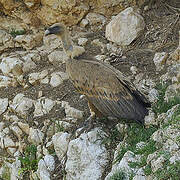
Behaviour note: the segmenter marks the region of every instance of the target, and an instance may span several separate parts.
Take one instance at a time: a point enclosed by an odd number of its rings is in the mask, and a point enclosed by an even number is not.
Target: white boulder
[[[106,31],[105,35],[108,40],[116,43],[120,45],[129,45],[134,39],[138,37],[140,33],[145,27],[145,23],[143,17],[139,14],[131,7],[128,8],[121,12],[111,20],[111,21],[106,27]]]
[[[0,97],[0,115],[5,112],[8,106],[8,98],[5,98],[1,99]]]
[[[52,140],[57,157],[58,155],[59,160],[62,160],[67,151],[69,142],[70,140],[70,134],[61,132],[58,133],[57,132],[54,136],[53,134]]]
[[[65,170],[67,171],[66,179],[77,180],[84,180],[84,179],[88,180],[97,179],[101,179],[102,176],[105,170],[104,168],[107,164],[108,160],[107,161],[107,156],[108,154],[106,149],[105,148],[98,139],[98,133],[100,133],[98,129],[94,129],[86,134],[85,133],[80,135],[80,137],[69,142],[69,144],[67,154],[67,158]]]

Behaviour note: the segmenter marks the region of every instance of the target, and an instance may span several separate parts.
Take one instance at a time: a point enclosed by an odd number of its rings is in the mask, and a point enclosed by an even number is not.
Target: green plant
[[[122,140],[122,135],[118,130],[116,127],[112,129],[111,129],[110,133],[104,137],[102,139],[101,143],[104,144],[109,144],[107,145],[114,144],[118,144],[116,143],[120,141],[121,138]],[[99,136],[101,136],[100,134]]]
[[[151,168],[148,164],[147,166],[147,159],[148,155],[153,153],[157,150],[155,141],[154,141],[151,139],[150,138],[153,133],[157,130],[157,128],[152,126],[146,129],[143,127],[137,124],[132,124],[131,127],[128,128],[128,133],[126,141],[127,145],[126,146],[122,146],[120,151],[119,151],[117,156],[115,162],[120,161],[124,155],[127,151],[131,151],[137,155],[142,155],[140,162],[129,162],[129,166],[132,168],[136,168],[136,167],[140,168],[145,166],[146,167],[146,171],[145,173],[147,174],[151,172]],[[142,141],[146,144],[140,148],[136,149],[136,144]]]
[[[155,177],[156,175],[157,179],[168,180],[168,179],[175,180],[179,180],[180,170],[180,161],[176,161],[176,163],[174,164],[170,164],[169,160],[167,160],[163,167],[155,172]]]
[[[24,30],[16,30],[12,28],[10,32],[10,34],[14,37],[16,37],[18,35],[22,35],[26,33],[27,32],[23,29]]]
[[[140,125],[136,124],[132,124],[128,129],[128,131],[126,141],[127,145],[126,146],[122,146],[120,151],[119,152],[115,162],[120,161],[124,155],[127,151],[131,151],[135,153],[136,154],[146,154],[146,156],[151,153],[152,153],[156,150],[155,143],[154,141],[150,139],[150,137],[157,129],[157,128],[152,126],[146,129]],[[142,141],[146,143],[146,145],[145,146],[138,150],[137,151],[136,145],[139,141],[140,143]]]
[[[107,180],[125,180],[126,178],[126,174],[121,170],[120,170],[116,172]]]
[[[31,145],[27,147],[25,151],[23,156],[19,157],[19,159],[21,162],[21,169],[19,170],[19,174],[23,174],[23,175],[31,172],[31,171],[35,172],[36,171],[38,167],[38,163],[40,159],[37,159],[36,155],[37,149],[38,148],[34,145]]]
[[[167,84],[163,84],[161,83],[157,85],[156,88],[158,90],[159,94],[158,101],[152,106],[152,110],[157,114],[165,113],[175,105],[180,104],[180,96],[178,96],[178,95],[172,98],[167,102],[164,100],[165,93],[167,89],[168,85]]]
[[[151,166],[149,164],[145,166],[144,171],[145,175],[147,176],[151,174],[152,172]]]
[[[64,132],[64,128],[60,123],[59,121],[55,121],[56,129],[57,127],[57,132]]]

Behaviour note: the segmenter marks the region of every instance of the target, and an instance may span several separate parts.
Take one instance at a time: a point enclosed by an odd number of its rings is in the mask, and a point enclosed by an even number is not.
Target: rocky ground
[[[44,37],[44,25],[54,23],[53,19],[56,15],[53,3],[42,1],[42,8],[38,9],[38,1],[20,1],[13,4],[20,7],[11,6],[5,6],[4,1],[0,1],[1,18],[0,31],[0,178],[7,180],[29,179],[54,180],[64,179],[71,180],[90,180],[101,179],[110,180],[131,179],[135,180],[154,179],[179,179],[180,169],[180,53],[180,34],[179,30],[180,24],[180,10],[176,1],[169,3],[163,2],[141,6],[141,10],[134,8],[127,8],[118,15],[119,2],[113,1],[114,5],[106,3],[107,12],[93,1],[90,7],[95,7],[91,13],[84,5],[79,9],[75,7],[76,13],[69,10],[73,7],[80,5],[71,3],[64,10],[68,10],[69,16],[64,16],[62,12],[59,16],[66,24],[71,25],[69,29],[74,43],[75,54],[83,58],[90,58],[94,57],[99,61],[103,61],[112,65],[129,77],[139,90],[143,92],[152,103],[149,114],[145,119],[145,128],[135,124],[128,125],[119,123],[116,127],[110,127],[101,121],[97,121],[94,129],[77,137],[78,131],[72,130],[88,118],[89,111],[85,97],[77,93],[71,83],[65,70],[65,62],[67,58],[62,49],[61,43],[55,35]],[[25,12],[25,6],[31,10],[34,16],[30,16],[29,11]],[[48,11],[54,12],[48,17],[43,14]],[[14,18],[9,12],[14,10]],[[13,28],[9,26],[13,24],[18,24]],[[131,6],[136,1],[129,1]],[[81,14],[77,19],[76,12]],[[33,22],[27,25],[23,22]],[[63,7],[58,6],[60,12]],[[21,12],[25,18],[20,17]],[[128,7],[129,3],[123,6]],[[42,25],[37,24],[41,21]],[[13,10],[7,7],[13,7]],[[27,27],[31,27],[28,31]]]

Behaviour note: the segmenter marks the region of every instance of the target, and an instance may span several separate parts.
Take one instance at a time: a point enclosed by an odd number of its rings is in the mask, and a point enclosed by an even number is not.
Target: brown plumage
[[[69,57],[68,61],[66,63],[66,70],[69,76],[78,92],[85,95],[89,103],[90,111],[97,116],[101,116],[115,118],[120,120],[121,118],[126,119],[127,122],[134,122],[144,123],[144,118],[148,112],[147,107],[150,107],[150,104],[143,94],[140,93],[129,80],[122,75],[122,73],[113,67],[107,64],[102,62],[82,59],[75,59],[72,57],[73,51],[72,41],[71,40],[68,32],[64,25],[60,23],[56,23],[46,30],[45,35],[52,34],[56,34],[62,41],[63,46],[64,50]]]

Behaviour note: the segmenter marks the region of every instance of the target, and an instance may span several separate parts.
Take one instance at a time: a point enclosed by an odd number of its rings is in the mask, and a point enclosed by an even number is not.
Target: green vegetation
[[[122,135],[118,130],[116,127],[114,128],[113,128],[109,134],[105,137],[102,138],[102,144],[111,145],[117,145],[120,140],[122,140]],[[101,136],[100,133],[99,136]]]
[[[167,89],[168,85],[167,84],[163,84],[161,83],[157,85],[156,88],[157,89],[159,93],[159,97],[157,103],[152,106],[152,110],[157,114],[165,113],[175,105],[180,104],[180,96],[178,96],[178,95],[171,99],[167,102],[164,100],[165,93]]]
[[[127,146],[125,147],[123,146],[116,159],[116,162],[121,160],[124,155],[127,151],[131,151],[135,153],[136,154],[145,154],[143,155],[147,156],[155,151],[156,151],[155,143],[154,141],[150,139],[150,137],[157,129],[157,128],[152,126],[146,129],[140,125],[138,124],[133,124],[128,128],[128,132],[126,140],[127,144]],[[139,142],[145,142],[146,145],[140,149],[138,149],[137,150],[136,145]]]
[[[137,124],[132,124],[130,128],[129,126],[126,142],[127,142],[127,146],[122,146],[120,151],[119,152],[115,162],[120,161],[124,155],[127,151],[131,151],[137,155],[142,155],[141,161],[139,162],[130,162],[129,165],[132,169],[133,168],[139,167],[138,168],[146,166],[145,167],[145,173],[146,175],[151,174],[152,171],[150,166],[148,165],[147,164],[147,159],[148,155],[153,153],[157,150],[155,145],[157,145],[154,143],[156,142],[151,139],[150,138],[153,133],[157,130],[157,128],[152,126],[147,129]],[[143,147],[137,149],[135,145],[139,142],[145,142],[145,146],[141,146]]]
[[[147,176],[151,174],[152,172],[151,166],[149,164],[145,166],[144,171],[145,175],[147,175]]]
[[[176,125],[180,124],[180,105],[179,105],[176,110],[173,114],[172,116],[168,121],[168,123],[164,124],[163,127],[170,125],[176,124]],[[176,127],[180,129],[180,126],[178,126]]]
[[[163,167],[155,172],[155,177],[156,175],[157,179],[167,180],[165,179],[179,180],[180,170],[180,161],[176,161],[176,163],[174,164],[170,164],[169,160],[167,159]]]
[[[125,173],[121,170],[120,170],[116,172],[107,180],[124,180],[126,177]]]
[[[150,138],[152,134],[156,131],[158,127],[150,126],[150,127],[146,129],[143,127],[137,124],[131,124],[127,131],[126,145],[121,147],[121,148],[118,154],[114,163],[115,163],[121,160],[126,152],[129,151],[133,152],[136,155],[142,155],[140,161],[138,162],[130,162],[129,165],[132,168],[139,168],[144,167],[144,171],[145,175],[149,175],[152,174],[151,164],[147,164],[147,159],[148,155],[153,153],[161,149],[161,144],[157,144],[155,141]],[[157,170],[154,174],[157,179],[170,179],[174,180],[179,179],[180,169],[180,162],[176,162],[175,164],[170,164],[169,160],[170,156],[170,153],[162,150],[158,152],[158,157],[163,156],[166,160],[164,163],[162,168]],[[168,85],[166,84],[160,84],[156,86],[159,92],[159,98],[156,104],[154,104],[152,108],[156,115],[163,113],[165,113],[174,106],[180,104],[180,96],[178,95],[172,98],[167,102],[164,99],[166,90],[167,90]],[[176,107],[175,111],[170,117],[167,123],[162,125],[162,128],[165,128],[167,126],[175,124],[175,125],[179,125],[180,119],[180,105]],[[136,144],[140,142],[144,142],[146,144],[140,148],[136,148]],[[118,171],[112,178],[113,180],[118,176]],[[177,137],[176,141],[179,141],[180,137]]]
[[[57,132],[64,132],[64,128],[60,123],[59,121],[55,121],[55,125],[57,129],[56,128]]]
[[[19,174],[23,174],[23,176],[30,173],[31,171],[35,172],[38,168],[38,163],[40,159],[37,159],[36,157],[37,147],[35,145],[31,145],[27,147],[24,153],[24,156],[23,157],[19,157],[19,159],[21,162],[21,169],[19,170]]]
[[[16,37],[18,35],[22,35],[26,33],[26,31],[24,30],[19,30],[11,29],[10,34],[14,37]]]

